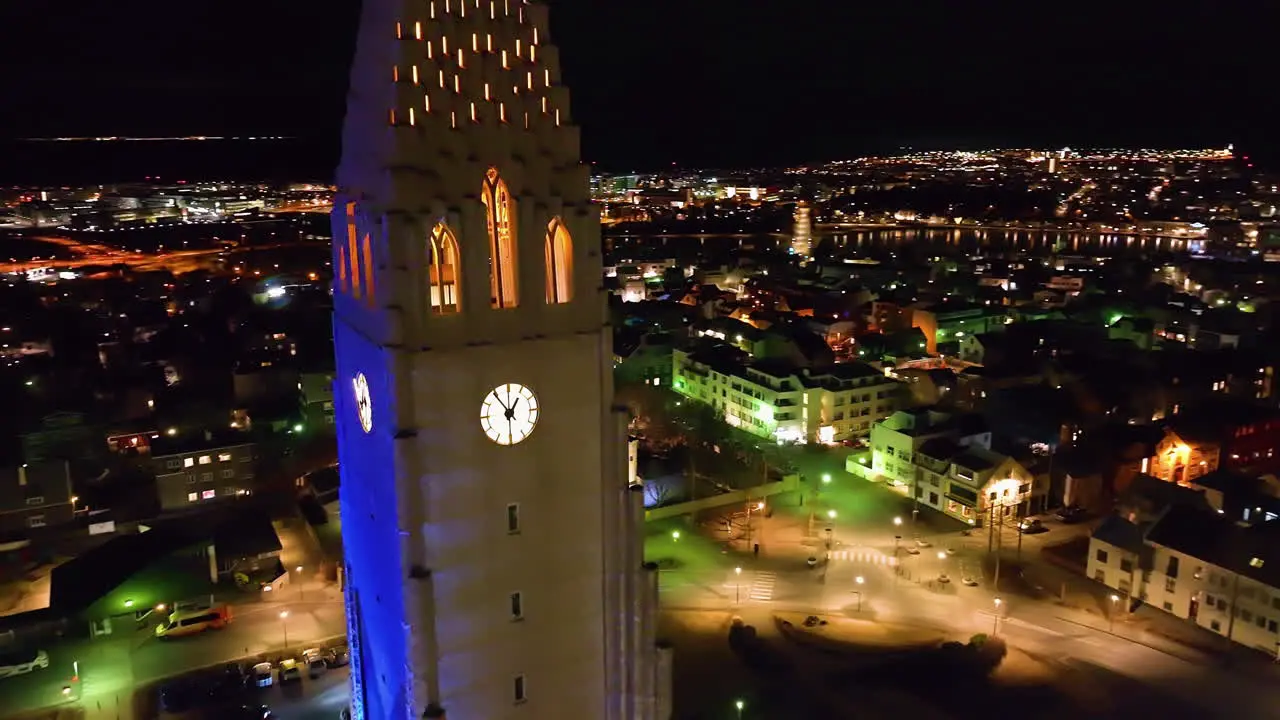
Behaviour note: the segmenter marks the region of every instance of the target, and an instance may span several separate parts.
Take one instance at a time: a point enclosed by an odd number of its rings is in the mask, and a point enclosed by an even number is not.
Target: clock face
[[[539,406],[536,398],[532,391],[520,384],[506,384],[497,387],[487,395],[483,401],[481,411],[481,426],[488,437],[498,445],[513,445],[527,438],[534,428],[539,415]]]
[[[362,429],[366,433],[371,432],[373,424],[373,415],[371,395],[368,382],[363,373],[357,373],[353,381],[353,390],[358,418]]]

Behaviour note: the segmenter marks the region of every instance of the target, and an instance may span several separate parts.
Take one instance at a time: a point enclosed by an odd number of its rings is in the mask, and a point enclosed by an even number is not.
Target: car
[[[248,704],[244,704],[228,708],[227,714],[222,716],[230,720],[272,720],[276,717],[268,705]]]
[[[971,576],[964,576],[961,581],[963,585],[970,587],[975,587],[979,585],[979,583],[977,579]]]
[[[329,658],[328,662],[330,667],[341,667],[350,664],[350,655],[348,646],[338,646],[333,648],[329,649]]]
[[[282,686],[287,683],[300,682],[302,678],[302,671],[300,663],[295,658],[288,658],[280,661],[278,673],[279,678],[279,682]]]
[[[42,650],[23,652],[16,652],[0,655],[0,678],[27,674],[39,669],[47,669],[49,665],[49,658],[47,652]]]
[[[1072,505],[1064,508],[1057,513],[1057,518],[1067,524],[1079,523],[1088,518],[1088,511],[1081,507]]]
[[[1020,522],[1018,528],[1024,534],[1036,534],[1045,532],[1049,529],[1045,526],[1039,518],[1027,518]]]
[[[251,669],[251,675],[255,687],[263,688],[272,686],[274,681],[272,665],[268,662],[263,662],[254,665]]]
[[[304,651],[302,656],[303,662],[307,668],[309,677],[314,679],[325,673],[328,668],[328,654],[318,648],[311,648]]]
[[[193,707],[197,702],[200,690],[197,684],[188,679],[182,679],[167,683],[160,688],[159,695],[159,705],[163,711],[176,713],[183,712]]]

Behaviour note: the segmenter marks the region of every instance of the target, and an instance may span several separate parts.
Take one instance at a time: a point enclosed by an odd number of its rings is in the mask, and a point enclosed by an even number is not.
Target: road
[[[966,537],[956,530],[933,530],[951,521],[921,514],[920,536],[930,546],[922,548],[912,541],[907,518],[901,526],[892,524],[900,501],[889,491],[871,484],[837,486],[838,480],[818,498],[820,521],[809,535],[808,508],[777,506],[771,519],[754,518],[751,544],[742,537],[727,544],[719,525],[681,530],[677,539],[667,527],[651,528],[645,555],[660,565],[659,591],[664,610],[757,612],[761,609],[841,616],[930,627],[960,639],[995,630],[1016,648],[1090,679],[1088,684],[1110,687],[1108,702],[1143,701],[1186,711],[1186,717],[1280,718],[1280,708],[1271,698],[1280,672],[1264,658],[1243,652],[1227,667],[1223,660],[1142,630],[1123,613],[1113,626],[1104,615],[1062,605],[1054,592],[1033,596],[1009,592],[1005,582],[998,597],[982,569],[989,537],[979,530]],[[1049,532],[1024,537],[1022,555],[1029,565],[1037,562],[1041,546],[1089,531],[1086,526],[1065,526],[1049,520]],[[1005,531],[1005,559],[1015,559],[1016,532]],[[827,558],[827,537],[831,537],[830,559],[809,569],[806,557]],[[978,587],[968,587],[956,581],[965,575],[982,579]],[[826,509],[835,509],[838,518],[830,523],[823,518]],[[754,541],[762,545],[758,558],[750,550]],[[1181,622],[1151,610],[1163,622]],[[938,582],[944,572],[951,581]]]
[[[349,706],[349,667],[333,668],[316,679],[304,676],[300,683],[249,690],[245,695],[243,703],[265,704],[270,708],[277,720],[337,720],[342,709]],[[217,708],[200,708],[181,713],[159,713],[160,720],[219,720],[223,713]]]

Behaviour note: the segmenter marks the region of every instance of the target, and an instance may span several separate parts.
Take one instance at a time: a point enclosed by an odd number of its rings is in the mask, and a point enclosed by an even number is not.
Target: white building
[[[1274,655],[1280,647],[1280,523],[1270,522],[1249,526],[1235,523],[1202,505],[1177,504],[1168,507],[1152,523],[1133,522],[1120,514],[1107,519],[1091,539],[1087,571],[1091,578],[1117,591],[1116,612],[1122,612],[1134,596],[1151,606],[1187,620],[1238,643]]]
[[[710,351],[689,351],[677,349],[673,351],[672,388],[685,397],[711,406],[730,425],[755,435],[781,442],[807,443],[811,442],[836,443],[868,433],[874,423],[895,411],[903,399],[902,384],[864,363],[841,363],[820,371],[793,367],[785,363],[765,361],[746,362],[722,352]]]
[[[588,196],[588,168],[579,162],[579,130],[572,125],[556,47],[549,45],[547,9],[540,2],[366,0],[362,5],[333,214],[334,330],[337,358],[335,408],[343,490],[341,494],[353,718],[360,720],[586,718],[606,720],[664,720],[670,717],[670,657],[655,639],[656,567],[642,565],[642,491],[628,480],[626,412],[614,408],[611,339],[601,281],[600,219]]]

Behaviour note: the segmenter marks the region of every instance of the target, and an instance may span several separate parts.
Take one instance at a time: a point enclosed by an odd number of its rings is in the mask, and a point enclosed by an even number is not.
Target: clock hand
[[[504,404],[501,397],[498,393],[497,388],[493,392],[493,396],[498,404],[504,408],[504,410],[509,410],[508,405]]]

